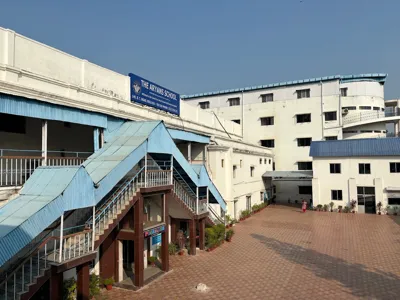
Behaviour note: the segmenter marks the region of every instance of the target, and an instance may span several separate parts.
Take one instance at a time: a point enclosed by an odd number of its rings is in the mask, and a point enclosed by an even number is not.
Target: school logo
[[[135,80],[133,84],[133,89],[135,93],[135,94],[139,95],[141,92],[141,85],[140,81],[136,80]]]

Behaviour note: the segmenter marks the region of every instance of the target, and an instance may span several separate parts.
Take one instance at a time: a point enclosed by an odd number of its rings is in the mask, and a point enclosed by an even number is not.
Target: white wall
[[[387,202],[388,194],[392,194],[385,190],[386,187],[400,187],[400,173],[390,173],[389,162],[400,162],[400,156],[394,157],[369,157],[329,158],[314,157],[313,161],[314,171],[313,178],[313,197],[314,205],[321,204],[329,204],[331,201],[331,190],[342,190],[343,196],[343,201],[333,201],[336,207],[340,205],[344,206],[348,205],[351,200],[357,200],[357,186],[366,186],[375,187],[376,199],[382,199],[383,207],[387,207]],[[371,163],[371,174],[359,174],[359,163]],[[330,163],[341,163],[341,174],[330,174]]]

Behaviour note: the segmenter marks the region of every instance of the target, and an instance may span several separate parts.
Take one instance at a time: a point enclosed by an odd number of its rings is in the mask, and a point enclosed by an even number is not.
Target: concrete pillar
[[[144,286],[144,245],[143,222],[143,196],[139,193],[139,198],[134,206],[134,239],[135,237],[134,244],[134,282],[135,286],[140,287]]]
[[[77,300],[89,300],[89,284],[90,280],[89,271],[89,264],[88,262],[77,267]]]
[[[100,247],[100,253],[99,257],[100,263],[100,277],[104,279],[112,277],[116,278],[118,274],[118,240],[116,240],[116,230],[113,230],[103,242]]]
[[[169,271],[169,250],[168,252],[169,244],[169,223],[168,225],[169,219],[169,215],[168,204],[170,197],[171,193],[167,193],[169,194],[164,194],[163,201],[164,218],[165,222],[165,230],[162,234],[162,236],[161,241],[162,239],[161,250],[162,269],[165,273]]]
[[[189,220],[189,233],[190,255],[196,255],[196,222],[193,218]]]
[[[176,226],[176,221],[175,219],[171,217],[170,220],[171,224],[170,222],[171,232],[170,231],[171,236],[171,242],[174,243],[176,242],[176,235],[177,231]]]
[[[50,285],[49,294],[49,299],[63,299],[63,274],[62,272],[58,273],[56,272],[57,270],[56,266],[52,266],[51,269]]]
[[[203,164],[206,165],[206,159],[207,145],[205,145],[203,151]]]
[[[45,166],[47,165],[47,147],[48,141],[47,143],[48,135],[48,124],[47,120],[42,120],[42,156],[43,160],[42,161],[42,165]]]
[[[312,206],[317,206],[318,204],[322,204],[320,197],[320,190],[319,179],[317,178],[313,178],[312,181]],[[309,205],[311,205],[310,203]]]
[[[188,162],[191,163],[192,159],[192,153],[191,149],[192,151],[192,146],[191,142],[188,142]]]
[[[204,250],[205,248],[205,218],[203,218],[199,220],[199,246],[200,250]]]
[[[93,138],[94,152],[95,152],[99,150],[99,130],[98,128],[94,128],[93,133]]]
[[[357,188],[356,181],[354,178],[350,178],[348,181],[348,197],[346,200],[345,193],[343,193],[343,203],[344,203],[343,207],[349,205],[352,200],[358,200],[357,193]],[[363,213],[365,212],[365,206],[360,207],[359,205],[358,208],[358,212]]]

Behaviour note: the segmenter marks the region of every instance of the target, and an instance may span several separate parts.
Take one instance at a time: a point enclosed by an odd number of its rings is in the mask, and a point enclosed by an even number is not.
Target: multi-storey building
[[[78,299],[88,299],[89,269],[104,278],[113,277],[120,286],[132,288],[140,287],[159,270],[147,264],[147,258],[158,254],[162,271],[169,271],[168,244],[177,240],[177,234],[181,229],[188,237],[189,253],[195,256],[197,247],[205,249],[205,225],[224,223],[225,213],[237,216],[241,210],[264,201],[270,189],[270,182],[261,177],[267,171],[272,170],[273,158],[272,150],[244,141],[239,125],[181,102],[178,95],[152,83],[151,90],[174,99],[180,113],[171,113],[133,101],[134,93],[142,98],[141,89],[147,88],[147,84],[132,82],[132,78],[106,69],[20,35],[0,27],[0,299],[29,299],[41,289],[46,299],[58,299],[62,296],[63,279],[77,278]],[[238,165],[235,172],[232,168],[233,164]]]
[[[287,82],[207,93],[183,96],[184,100],[191,105],[215,112],[219,117],[232,120],[241,125],[242,135],[245,140],[273,150],[275,156],[273,168],[275,172],[269,172],[264,175],[273,178],[277,201],[294,202],[302,199],[311,200],[312,196],[311,182],[313,166],[312,159],[309,155],[311,141],[351,139],[382,137],[386,137],[386,124],[391,123],[397,124],[400,118],[397,109],[390,108],[385,112],[384,92],[385,74],[363,74],[346,76],[332,76]]]

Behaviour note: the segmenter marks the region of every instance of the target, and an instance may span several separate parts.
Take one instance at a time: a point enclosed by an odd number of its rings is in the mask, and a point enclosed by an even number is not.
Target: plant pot
[[[181,256],[183,256],[184,252],[183,254],[183,251],[179,251],[178,255],[179,254]]]
[[[381,212],[378,212],[378,215],[381,215]]]
[[[355,214],[355,211],[352,211],[353,214]]]
[[[230,238],[225,241],[230,242],[231,242],[231,238]]]
[[[106,285],[106,289],[110,291],[111,289],[112,291],[112,284],[108,284],[110,285]]]
[[[229,227],[232,227],[233,225],[234,224],[229,224]]]
[[[392,215],[397,216],[397,212]]]

